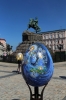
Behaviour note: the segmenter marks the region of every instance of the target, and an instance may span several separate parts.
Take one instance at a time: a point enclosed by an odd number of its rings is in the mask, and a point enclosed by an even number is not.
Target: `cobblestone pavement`
[[[17,64],[13,64],[1,63],[0,61],[0,100],[30,100],[30,93],[28,88],[21,74],[18,74],[15,72],[17,68]],[[43,100],[63,100],[63,99],[66,95],[66,62],[62,63],[58,63],[54,64],[54,73],[52,78],[45,89],[43,96]],[[40,87],[39,89],[41,92],[42,87]],[[31,87],[32,89],[33,92],[33,87]],[[64,100],[66,100],[65,98]]]

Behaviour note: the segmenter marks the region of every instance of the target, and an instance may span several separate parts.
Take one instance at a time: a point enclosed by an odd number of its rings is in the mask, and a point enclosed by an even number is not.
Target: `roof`
[[[7,41],[5,39],[1,38],[0,39],[1,40]]]
[[[57,30],[49,31],[39,33],[42,34],[45,33],[43,34],[47,33],[51,33],[62,32],[66,31],[66,29],[59,29],[61,30]]]

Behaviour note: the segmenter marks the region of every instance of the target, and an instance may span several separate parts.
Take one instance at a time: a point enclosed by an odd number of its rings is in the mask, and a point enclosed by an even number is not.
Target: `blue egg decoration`
[[[29,85],[37,87],[40,86],[46,85],[50,80],[53,74],[54,67],[53,66],[53,61],[51,56],[48,50],[43,44],[39,43],[35,43],[31,45],[30,45],[28,49],[25,53],[24,57],[23,61],[24,59],[24,63],[22,65],[22,74],[25,80]]]

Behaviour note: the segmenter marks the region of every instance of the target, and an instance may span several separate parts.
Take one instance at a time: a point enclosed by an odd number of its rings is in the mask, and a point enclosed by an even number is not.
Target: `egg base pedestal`
[[[30,85],[26,83],[29,89],[30,93],[30,100],[43,100],[43,93],[47,85],[48,84],[44,85],[44,86],[41,92],[41,94],[39,94],[39,87],[34,87],[34,94],[32,94],[32,91]]]

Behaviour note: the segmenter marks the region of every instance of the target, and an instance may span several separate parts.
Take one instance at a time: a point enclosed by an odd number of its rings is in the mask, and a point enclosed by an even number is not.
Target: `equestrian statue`
[[[27,30],[30,28],[33,28],[36,32],[36,33],[41,31],[40,27],[38,25],[38,21],[37,17],[34,19],[30,18]]]

